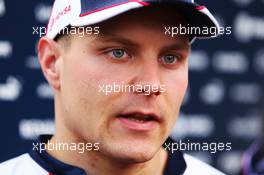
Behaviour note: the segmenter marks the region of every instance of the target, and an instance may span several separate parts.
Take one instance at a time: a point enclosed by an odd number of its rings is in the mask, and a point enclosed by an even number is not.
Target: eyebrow
[[[139,48],[140,46],[140,44],[131,40],[117,35],[111,34],[100,34],[98,37],[97,35],[93,42],[111,43],[118,43],[128,46],[135,48]]]
[[[190,51],[191,48],[189,43],[179,44],[181,43],[177,43],[167,46],[163,47],[162,49],[163,51],[172,50],[177,50],[186,51]]]

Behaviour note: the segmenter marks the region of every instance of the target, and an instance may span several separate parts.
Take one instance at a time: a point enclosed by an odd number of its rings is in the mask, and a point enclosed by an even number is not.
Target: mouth
[[[159,121],[159,117],[158,116],[154,114],[150,114],[136,113],[131,113],[127,114],[122,114],[117,117],[119,118],[123,118],[137,122],[142,123],[152,121]]]
[[[160,121],[160,117],[158,115],[151,113],[145,113],[133,112],[135,113],[130,113],[118,115],[117,119],[118,118],[122,126],[126,128],[127,129],[138,131],[148,131],[152,130],[157,126]]]

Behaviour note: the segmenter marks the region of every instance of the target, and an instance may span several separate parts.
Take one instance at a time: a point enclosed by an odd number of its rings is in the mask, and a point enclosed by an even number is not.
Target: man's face
[[[60,62],[60,78],[61,88],[56,94],[56,100],[58,100],[60,105],[60,111],[64,127],[75,137],[87,142],[100,142],[100,153],[106,156],[120,160],[131,162],[142,162],[151,159],[160,148],[163,143],[169,135],[176,121],[187,86],[188,82],[188,64],[187,59],[189,52],[189,41],[187,36],[179,36],[172,38],[164,34],[164,27],[167,25],[177,25],[182,22],[182,19],[176,15],[167,14],[163,11],[156,12],[137,10],[138,11],[114,18],[100,24],[100,34],[97,36],[86,36],[82,38],[77,36],[71,36],[69,48],[64,50]],[[147,95],[139,92],[111,92],[106,95],[100,87],[114,84],[118,85],[142,86],[146,85],[163,87],[164,92]]]

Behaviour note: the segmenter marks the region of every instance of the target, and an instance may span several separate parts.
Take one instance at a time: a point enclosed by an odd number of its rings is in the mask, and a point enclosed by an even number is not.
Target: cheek
[[[167,125],[168,133],[170,133],[173,127],[174,127],[179,114],[180,108],[185,94],[188,84],[188,75],[187,73],[176,76],[175,76],[167,81],[166,91],[165,95],[165,99],[167,102],[165,107],[167,110],[166,112],[168,116]]]
[[[173,111],[171,111],[173,114],[178,113],[183,100],[185,94],[187,89],[188,83],[188,72],[186,71],[184,71],[179,74],[175,75],[174,75],[169,79],[167,79],[166,88],[166,97],[168,101],[168,103],[170,107]]]
[[[96,127],[108,118],[104,116],[109,116],[111,111],[111,105],[113,102],[113,97],[102,92],[101,88],[106,85],[111,84],[117,80],[116,76],[109,76],[114,74],[113,69],[105,64],[99,60],[93,59],[87,59],[83,56],[76,59],[74,59],[78,61],[71,61],[71,60],[65,63],[64,69],[63,84],[64,88],[63,95],[69,97],[65,100],[67,103],[67,108],[72,112],[76,119],[78,118],[78,122],[83,121],[83,123],[87,123],[87,118],[89,117],[90,126]]]
[[[91,66],[87,66],[90,64],[84,62],[79,58],[71,57],[73,58],[67,58],[63,65],[63,70],[61,83],[61,99],[62,107],[65,112],[67,118],[69,122],[68,122],[71,126],[75,125],[79,127],[78,130],[80,130],[83,128],[89,129],[90,128],[96,127],[96,122],[100,119],[95,117],[102,111],[99,111],[101,103],[99,103],[101,98],[97,84],[98,84],[99,80],[103,78],[98,75],[100,75],[99,71],[95,69]],[[93,110],[97,108],[99,110]]]
[[[100,87],[102,87],[102,85],[107,83],[107,77],[102,74],[103,71],[100,69],[96,69],[91,66],[88,66],[84,64],[79,66],[77,71],[73,74],[73,78],[72,82],[73,82],[72,90],[76,92],[77,94],[76,100],[77,99],[82,111],[89,112],[91,117],[94,115],[98,115],[98,113],[96,114],[92,114],[97,111],[100,112],[103,112],[98,109],[103,109],[99,106],[104,106],[107,100],[106,95],[100,91]],[[98,110],[93,110],[96,109]]]

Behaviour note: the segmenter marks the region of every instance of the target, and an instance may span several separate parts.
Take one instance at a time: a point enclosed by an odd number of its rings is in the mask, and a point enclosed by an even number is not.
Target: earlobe
[[[44,37],[40,39],[38,46],[38,57],[41,68],[45,77],[50,85],[55,90],[59,90],[60,88],[60,65],[59,65],[61,53],[60,49],[57,43],[54,41],[46,37]]]

